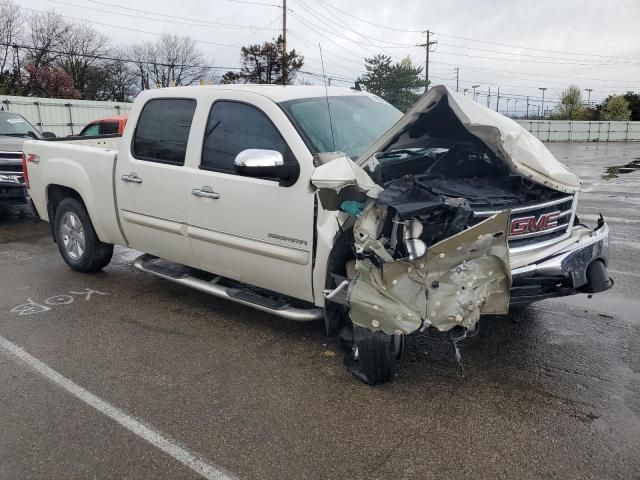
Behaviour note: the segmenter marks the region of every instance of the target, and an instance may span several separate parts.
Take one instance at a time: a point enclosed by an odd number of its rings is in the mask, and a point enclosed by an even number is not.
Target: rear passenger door
[[[196,108],[196,100],[181,98],[153,98],[144,103],[132,138],[123,138],[123,142],[130,142],[129,148],[121,148],[116,167],[115,183],[119,214],[123,231],[131,247],[169,260],[189,265],[193,262],[190,243],[186,233],[186,225],[188,217],[188,200],[190,189],[190,175],[185,162],[189,155],[198,154],[191,151],[189,140],[193,118]]]
[[[311,282],[314,221],[314,196],[310,191],[308,181],[312,164],[310,153],[280,108],[270,100],[258,95],[249,103],[233,99],[233,94],[229,92],[228,97],[214,102],[207,116],[198,170],[194,170],[190,186],[194,191],[214,192],[213,196],[189,195],[189,232],[196,262],[199,268],[253,285],[307,300],[313,300]],[[253,178],[237,174],[234,168],[234,160],[237,154],[246,149],[267,149],[280,151],[287,162],[297,162],[301,168],[299,176],[293,185],[283,186],[276,178]]]

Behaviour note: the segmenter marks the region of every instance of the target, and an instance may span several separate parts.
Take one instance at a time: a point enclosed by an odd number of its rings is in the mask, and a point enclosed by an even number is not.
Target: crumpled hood
[[[419,119],[423,120],[423,116],[428,115],[441,101],[446,101],[448,106],[467,131],[480,140],[492,151],[509,165],[512,170],[531,180],[557,190],[568,193],[575,193],[582,187],[579,178],[558,161],[543,143],[516,122],[462,95],[456,93],[444,86],[435,86],[425,95],[360,158],[357,163],[362,166],[372,159],[375,154],[385,152],[390,149],[401,148],[402,141],[411,126]]]

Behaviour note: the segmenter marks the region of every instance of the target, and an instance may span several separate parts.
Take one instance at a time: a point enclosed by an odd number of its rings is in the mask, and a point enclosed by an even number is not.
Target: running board
[[[291,320],[303,322],[324,319],[323,309],[314,307],[306,309],[292,306],[282,299],[274,298],[249,290],[242,289],[237,286],[229,287],[218,284],[224,277],[216,276],[209,280],[200,278],[193,275],[194,270],[180,264],[174,263],[145,253],[134,261],[134,266],[139,270],[150,273],[158,277],[222,298]]]

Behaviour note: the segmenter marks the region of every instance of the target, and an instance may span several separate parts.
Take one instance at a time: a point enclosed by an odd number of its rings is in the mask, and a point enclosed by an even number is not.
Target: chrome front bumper
[[[609,250],[609,226],[602,221],[597,228],[574,243],[555,253],[551,256],[532,264],[520,267],[512,270],[513,283],[511,304],[528,303],[541,299],[573,294],[588,284],[587,271],[590,264],[596,260],[602,261],[606,268],[608,264]],[[536,293],[534,286],[544,284],[545,288]],[[528,294],[519,294],[523,292]]]

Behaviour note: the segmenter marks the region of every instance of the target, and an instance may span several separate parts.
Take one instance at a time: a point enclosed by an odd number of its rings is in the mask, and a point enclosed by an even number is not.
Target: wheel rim
[[[79,218],[75,213],[68,211],[63,214],[61,222],[61,229],[63,246],[67,255],[73,260],[77,260],[81,258],[85,250],[85,233]]]

